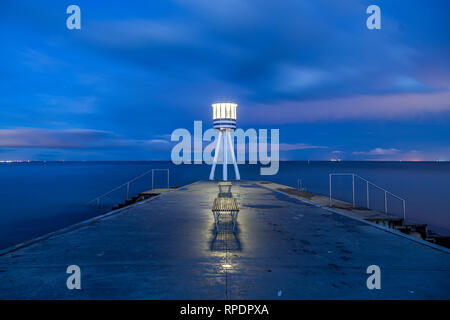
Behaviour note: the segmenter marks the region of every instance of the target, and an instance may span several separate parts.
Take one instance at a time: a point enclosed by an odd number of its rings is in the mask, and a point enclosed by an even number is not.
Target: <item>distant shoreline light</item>
[[[0,163],[16,163],[27,162],[31,162],[31,160],[0,160]]]

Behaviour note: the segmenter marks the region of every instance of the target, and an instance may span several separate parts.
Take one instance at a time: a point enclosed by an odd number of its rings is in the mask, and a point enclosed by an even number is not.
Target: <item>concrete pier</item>
[[[122,209],[114,213],[0,256],[0,299],[450,299],[450,254],[445,249],[440,250],[362,221],[341,215],[305,202],[255,181],[233,182],[232,192],[240,207],[238,222],[235,233],[216,233],[211,207],[218,192],[217,183],[202,181],[161,195]],[[66,286],[67,275],[66,270],[69,265],[78,265],[81,269],[81,290],[68,290]],[[365,284],[369,275],[365,271],[369,265],[378,265],[381,269],[381,290],[369,290]]]

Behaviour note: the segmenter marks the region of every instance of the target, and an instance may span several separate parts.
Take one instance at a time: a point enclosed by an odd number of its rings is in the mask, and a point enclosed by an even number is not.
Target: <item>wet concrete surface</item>
[[[217,183],[202,181],[160,196],[78,229],[40,241],[22,249],[0,256],[0,299],[450,299],[450,255],[446,253],[374,227],[368,224],[333,213],[269,189],[253,181],[233,182],[232,192],[240,207],[236,233],[216,232],[211,208],[218,191]],[[367,276],[366,270],[369,265],[378,265],[381,269],[381,290],[369,290],[366,285]],[[68,290],[66,268],[70,265],[78,265],[81,269],[81,290]]]

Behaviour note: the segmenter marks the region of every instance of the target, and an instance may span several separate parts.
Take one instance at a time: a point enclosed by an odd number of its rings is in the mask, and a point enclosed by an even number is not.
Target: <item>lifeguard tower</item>
[[[212,104],[214,129],[218,129],[219,133],[217,143],[215,147],[215,155],[214,155],[212,167],[210,175],[210,180],[214,180],[214,174],[221,148],[222,148],[223,158],[223,181],[227,181],[227,175],[228,153],[229,151],[234,167],[236,180],[240,180],[240,176],[234,151],[233,144],[230,133],[234,131],[236,127],[236,114],[237,104],[233,103],[216,103]]]

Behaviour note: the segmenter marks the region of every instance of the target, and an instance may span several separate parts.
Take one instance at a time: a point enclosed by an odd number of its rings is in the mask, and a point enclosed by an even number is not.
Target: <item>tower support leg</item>
[[[219,131],[219,135],[217,139],[217,142],[215,148],[215,153],[211,170],[209,179],[212,180],[214,180],[214,176],[215,170],[217,163],[221,145],[222,139],[222,131]]]
[[[223,181],[227,181],[227,157],[228,153],[227,146],[227,140],[226,136],[227,132],[226,130],[224,131],[222,131],[222,135],[224,135],[223,140]]]
[[[234,149],[232,141],[230,132],[228,130],[226,133],[230,150],[231,155],[235,173],[236,180],[240,180],[240,176],[237,164],[237,160],[235,156]]]

